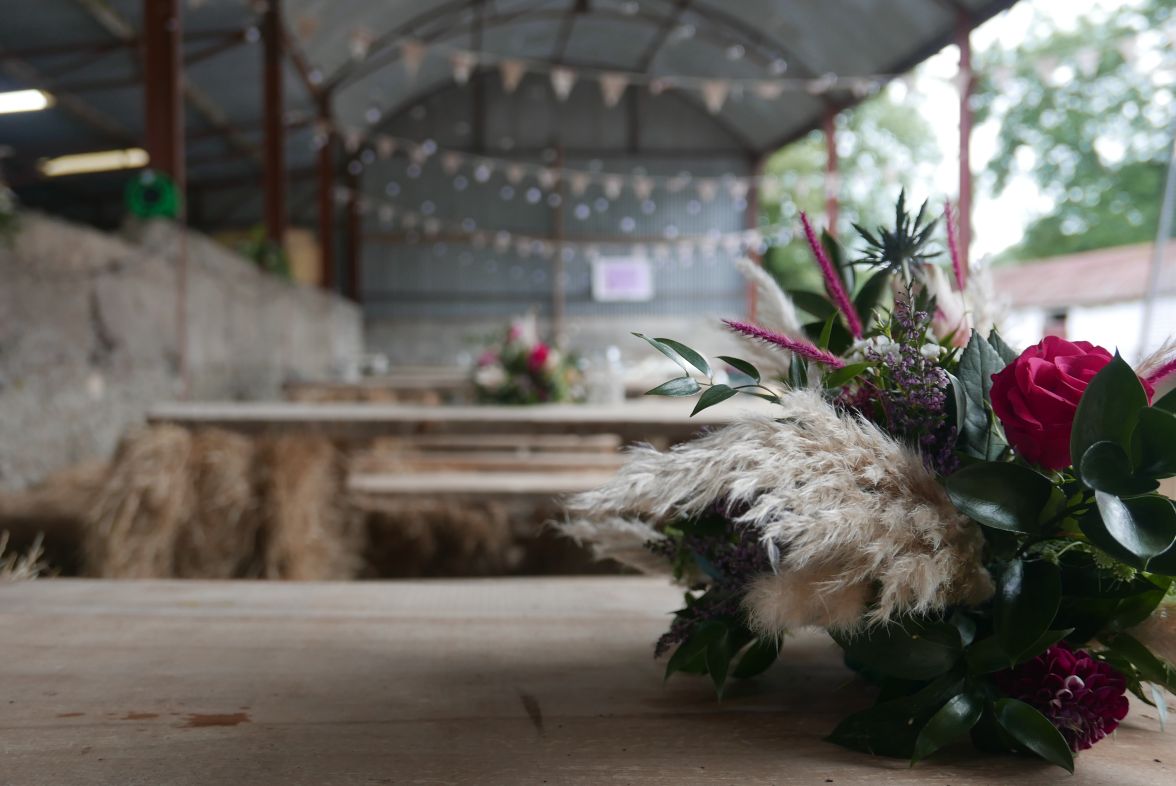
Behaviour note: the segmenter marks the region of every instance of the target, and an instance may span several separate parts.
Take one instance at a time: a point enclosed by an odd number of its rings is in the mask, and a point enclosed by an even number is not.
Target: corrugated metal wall
[[[531,309],[548,318],[552,312],[554,277],[561,263],[565,272],[566,316],[570,320],[608,321],[619,338],[639,316],[697,318],[745,313],[745,284],[731,266],[731,251],[685,253],[665,248],[665,242],[740,231],[747,223],[747,200],[722,188],[708,201],[689,185],[673,193],[662,181],[645,200],[628,188],[611,200],[599,183],[576,195],[568,183],[546,188],[531,174],[513,184],[501,164],[466,159],[458,169],[447,171],[443,151],[471,148],[470,91],[453,89],[421,105],[380,130],[386,134],[419,142],[432,141],[439,151],[421,163],[397,154],[385,160],[369,155],[360,179],[369,207],[364,219],[362,298],[369,321],[436,321],[439,331],[463,322],[503,321]],[[571,151],[562,164],[566,169],[671,177],[684,172],[707,177],[750,174],[750,159],[718,124],[679,98],[641,96],[636,106],[605,109],[594,86],[581,86],[565,104],[553,104],[547,84],[526,82],[514,95],[503,94],[495,79],[487,82],[485,137],[489,157],[556,166],[556,149]],[[645,256],[653,267],[655,298],[642,303],[599,303],[592,300],[590,256],[608,257]],[[510,242],[471,243],[468,234],[481,231],[513,233]],[[560,253],[546,241],[555,239],[561,221],[566,242]],[[639,149],[658,153],[635,155],[622,152],[635,134]],[[518,236],[536,239],[522,244]],[[685,151],[701,151],[696,159]],[[631,124],[635,109],[638,127]]]

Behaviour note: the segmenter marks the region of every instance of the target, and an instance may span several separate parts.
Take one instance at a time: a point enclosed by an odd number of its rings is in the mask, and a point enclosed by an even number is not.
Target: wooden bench
[[[609,480],[613,473],[598,470],[581,472],[510,472],[454,471],[411,472],[371,474],[353,473],[348,477],[347,489],[351,495],[389,497],[421,497],[441,499],[477,497],[547,500],[596,488]],[[364,502],[361,498],[357,503],[362,507]]]
[[[801,634],[785,641],[780,662],[761,679],[733,684],[720,703],[706,680],[678,675],[663,683],[664,664],[652,658],[652,645],[682,601],[680,591],[662,579],[613,577],[330,584],[263,582],[111,582],[52,580],[0,586],[0,660],[4,665],[4,700],[0,705],[5,783],[71,786],[82,783],[267,786],[413,783],[677,786],[695,784],[806,784],[941,786],[1027,784],[1159,786],[1176,782],[1176,733],[1161,733],[1154,710],[1139,704],[1116,734],[1078,757],[1076,776],[1026,758],[981,756],[965,747],[917,765],[847,751],[822,741],[842,716],[869,703],[870,692],[846,671],[837,648],[823,635]]]

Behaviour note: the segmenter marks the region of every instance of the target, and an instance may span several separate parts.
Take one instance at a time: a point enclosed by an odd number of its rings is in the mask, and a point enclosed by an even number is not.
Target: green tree
[[[1032,219],[1021,242],[1001,255],[1002,260],[1025,260],[1150,240],[1156,232],[1164,172],[1172,139],[1176,62],[1172,50],[1173,0],[1138,0],[1097,9],[1070,28],[1041,12],[1029,27],[1024,41],[1015,47],[995,46],[977,56],[977,121],[998,124],[997,151],[979,185],[999,197],[1015,174],[1027,174],[1053,203],[1051,211]]]
[[[852,222],[873,226],[891,219],[898,191],[905,186],[912,195],[923,195],[941,155],[931,128],[918,110],[919,96],[908,90],[906,82],[891,86],[838,116],[836,134],[839,150],[839,216],[837,234],[844,239],[850,238]],[[820,291],[822,283],[799,228],[799,211],[808,212],[818,226],[825,221],[824,175],[826,156],[824,133],[815,131],[774,154],[765,165],[766,180],[761,199],[761,222],[782,225],[789,230],[790,240],[772,248],[764,259],[767,267],[786,288]]]

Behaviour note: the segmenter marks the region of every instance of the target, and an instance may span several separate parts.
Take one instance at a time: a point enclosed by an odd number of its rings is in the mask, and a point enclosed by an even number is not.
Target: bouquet
[[[537,325],[533,316],[513,321],[502,337],[485,349],[477,359],[473,373],[473,380],[478,400],[483,403],[518,405],[574,401],[582,398],[580,373],[573,360],[539,338]]]
[[[894,226],[858,230],[865,251],[853,262],[827,233],[821,240],[803,215],[805,235],[825,280],[825,294],[785,293],[757,265],[742,263],[760,292],[759,324],[726,322],[747,343],[756,361],[719,356],[732,370],[730,384],[716,384],[712,362],[685,344],[661,338],[645,340],[679,364],[684,373],[649,392],[665,396],[698,396],[695,413],[741,393],[771,401],[773,414],[751,415],[664,453],[638,447],[625,468],[604,488],[572,498],[564,530],[604,555],[648,571],[667,572],[687,587],[684,605],[654,649],[668,658],[665,672],[707,675],[720,695],[730,679],[753,677],[787,654],[780,643],[797,628],[824,627],[844,652],[845,663],[879,688],[876,704],[841,721],[828,739],[851,749],[918,761],[966,737],[980,750],[1027,752],[1072,771],[1075,754],[1111,734],[1129,710],[1127,691],[1163,712],[1163,690],[1176,691],[1176,668],[1130,633],[1163,602],[1176,574],[1176,506],[1158,491],[1158,479],[1176,475],[1176,392],[1160,392],[1176,381],[1173,345],[1134,369],[1118,355],[1089,343],[1052,337],[1018,353],[993,328],[981,275],[974,283],[956,251],[950,205],[945,212],[950,265],[941,270],[925,205],[912,217],[900,196]]]

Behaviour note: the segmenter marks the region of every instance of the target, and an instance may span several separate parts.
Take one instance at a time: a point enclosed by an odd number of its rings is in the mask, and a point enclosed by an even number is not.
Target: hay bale
[[[68,575],[75,574],[79,571],[80,553],[86,518],[93,505],[95,495],[104,482],[108,471],[106,462],[89,462],[54,474],[32,488],[11,492],[0,492],[0,529],[9,535],[8,547],[19,551],[30,549],[38,542],[42,548],[45,560],[54,566],[55,571]]]
[[[360,565],[361,538],[345,508],[344,500],[346,467],[342,456],[326,438],[312,436],[290,435],[266,439],[257,451],[260,480],[264,545],[259,573],[264,577],[303,580],[333,580],[354,578]]]
[[[254,474],[255,443],[248,437],[218,429],[203,429],[192,437],[190,470],[195,498],[190,517],[181,522],[175,545],[175,576],[183,578],[234,578],[248,575],[257,561],[258,543],[261,528],[260,509]]]
[[[88,516],[83,545],[85,572],[91,576],[111,578],[154,578],[174,576],[176,540],[184,523],[191,518],[195,495],[191,470],[192,438],[187,430],[170,424],[133,429],[121,442],[104,483],[95,495],[93,508]]]
[[[367,532],[367,547],[365,553],[365,576],[380,578],[499,575],[512,572],[523,559],[524,550],[517,542],[511,526],[511,517],[504,506],[490,502],[452,502],[441,500],[405,500],[367,498],[356,501]]]

